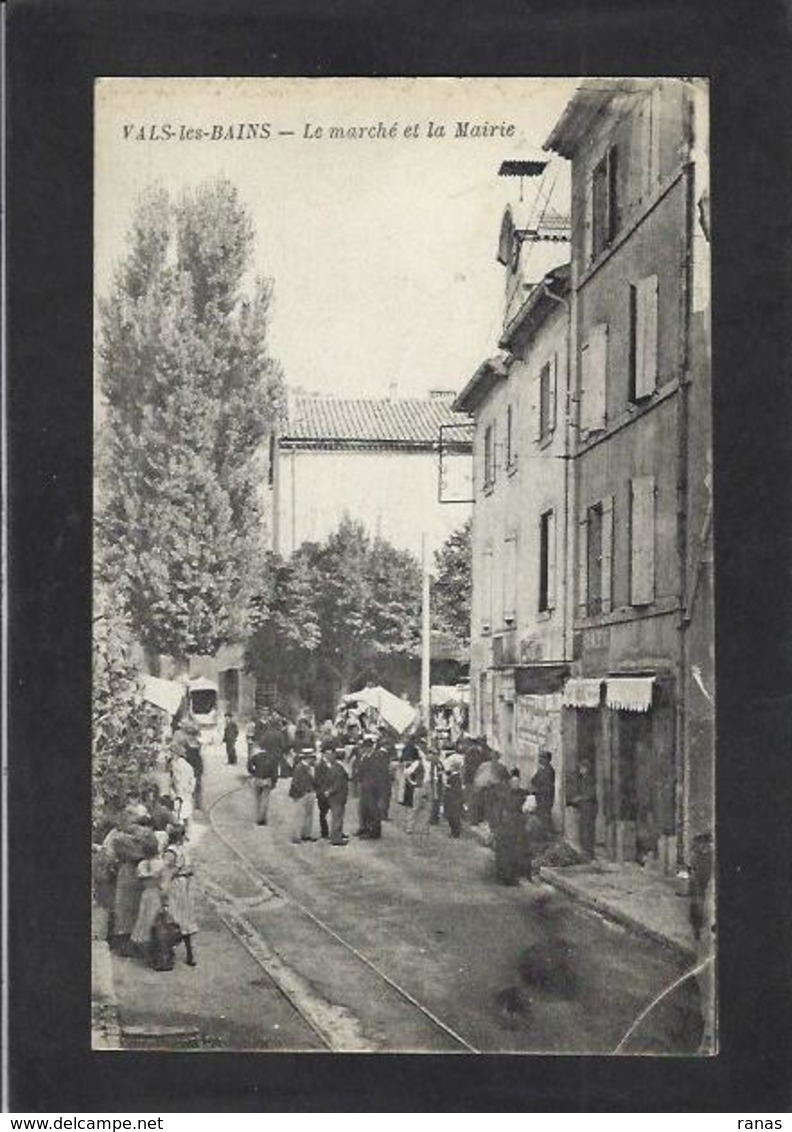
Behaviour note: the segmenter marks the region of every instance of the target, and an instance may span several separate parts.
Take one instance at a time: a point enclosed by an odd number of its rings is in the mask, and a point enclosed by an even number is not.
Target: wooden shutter
[[[614,499],[612,495],[602,500],[602,557],[601,580],[601,609],[603,613],[609,613],[613,607],[613,559],[614,537]]]
[[[658,279],[656,275],[651,275],[639,281],[635,289],[635,396],[638,398],[651,395],[656,390],[658,373]]]
[[[548,610],[555,608],[556,602],[556,510],[552,510],[548,513],[547,532],[547,605]]]
[[[592,178],[587,178],[585,189],[584,212],[583,251],[583,260],[584,268],[588,266],[591,262],[593,257],[593,183]]]
[[[630,525],[631,547],[631,604],[636,605],[650,604],[653,600],[655,588],[655,476],[637,477],[631,481],[631,520]]]
[[[581,429],[588,431],[602,430],[605,426],[606,416],[607,361],[608,353],[608,327],[605,322],[593,327],[581,352],[581,376],[582,410]]]
[[[555,431],[557,420],[557,396],[558,374],[558,354],[554,353],[550,363],[548,427],[550,432]]]
[[[650,121],[649,126],[650,141],[649,146],[649,160],[651,183],[653,189],[657,188],[661,178],[661,148],[660,144],[661,132],[661,103],[662,95],[660,87],[654,87],[650,93],[649,114]]]
[[[581,512],[578,527],[577,564],[578,570],[578,614],[581,618],[587,616],[588,596],[588,510]]]
[[[491,548],[486,548],[482,557],[482,600],[481,621],[482,631],[486,632],[490,630],[492,626],[492,552]]]
[[[510,533],[506,538],[504,543],[503,570],[503,622],[513,622],[516,617],[516,554],[517,548],[516,533]]]

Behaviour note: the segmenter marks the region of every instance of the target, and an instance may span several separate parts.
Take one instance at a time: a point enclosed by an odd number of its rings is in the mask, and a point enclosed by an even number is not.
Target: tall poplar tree
[[[139,200],[129,230],[126,254],[116,268],[110,293],[100,305],[99,371],[104,416],[97,460],[97,568],[101,579],[112,585],[138,639],[155,651],[179,657],[215,652],[222,643],[241,637],[248,629],[251,595],[260,585],[265,543],[261,509],[259,451],[280,407],[283,385],[280,369],[269,353],[267,338],[273,282],[251,275],[254,235],[251,217],[231,181],[206,182],[175,200],[161,187],[150,188]]]

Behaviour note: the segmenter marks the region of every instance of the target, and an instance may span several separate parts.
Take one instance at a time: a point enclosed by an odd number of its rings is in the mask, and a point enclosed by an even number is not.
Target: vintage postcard
[[[93,1049],[711,1056],[718,1051],[716,990],[715,709],[710,326],[709,92],[705,79],[647,78],[304,78],[100,79],[95,83],[93,749]]]

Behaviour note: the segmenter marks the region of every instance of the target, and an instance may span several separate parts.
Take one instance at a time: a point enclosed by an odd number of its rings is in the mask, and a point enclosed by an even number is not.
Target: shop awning
[[[538,663],[531,665],[521,665],[515,667],[515,687],[518,695],[548,695],[560,692],[569,674],[569,666],[565,663]]]
[[[147,702],[166,712],[173,717],[178,711],[184,697],[185,690],[183,684],[150,675],[143,675],[143,699]]]
[[[567,707],[597,709],[600,705],[602,678],[571,678],[563,689],[562,704]]]
[[[651,677],[608,677],[606,691],[606,703],[608,707],[617,710],[640,712],[646,712],[651,708],[653,687],[656,678]]]

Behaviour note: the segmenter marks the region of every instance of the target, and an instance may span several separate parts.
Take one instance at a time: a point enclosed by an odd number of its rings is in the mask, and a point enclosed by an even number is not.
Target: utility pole
[[[428,566],[427,535],[425,531],[422,535],[422,629],[421,652],[421,719],[428,732],[430,725],[430,674],[431,640],[430,593],[430,578]]]

